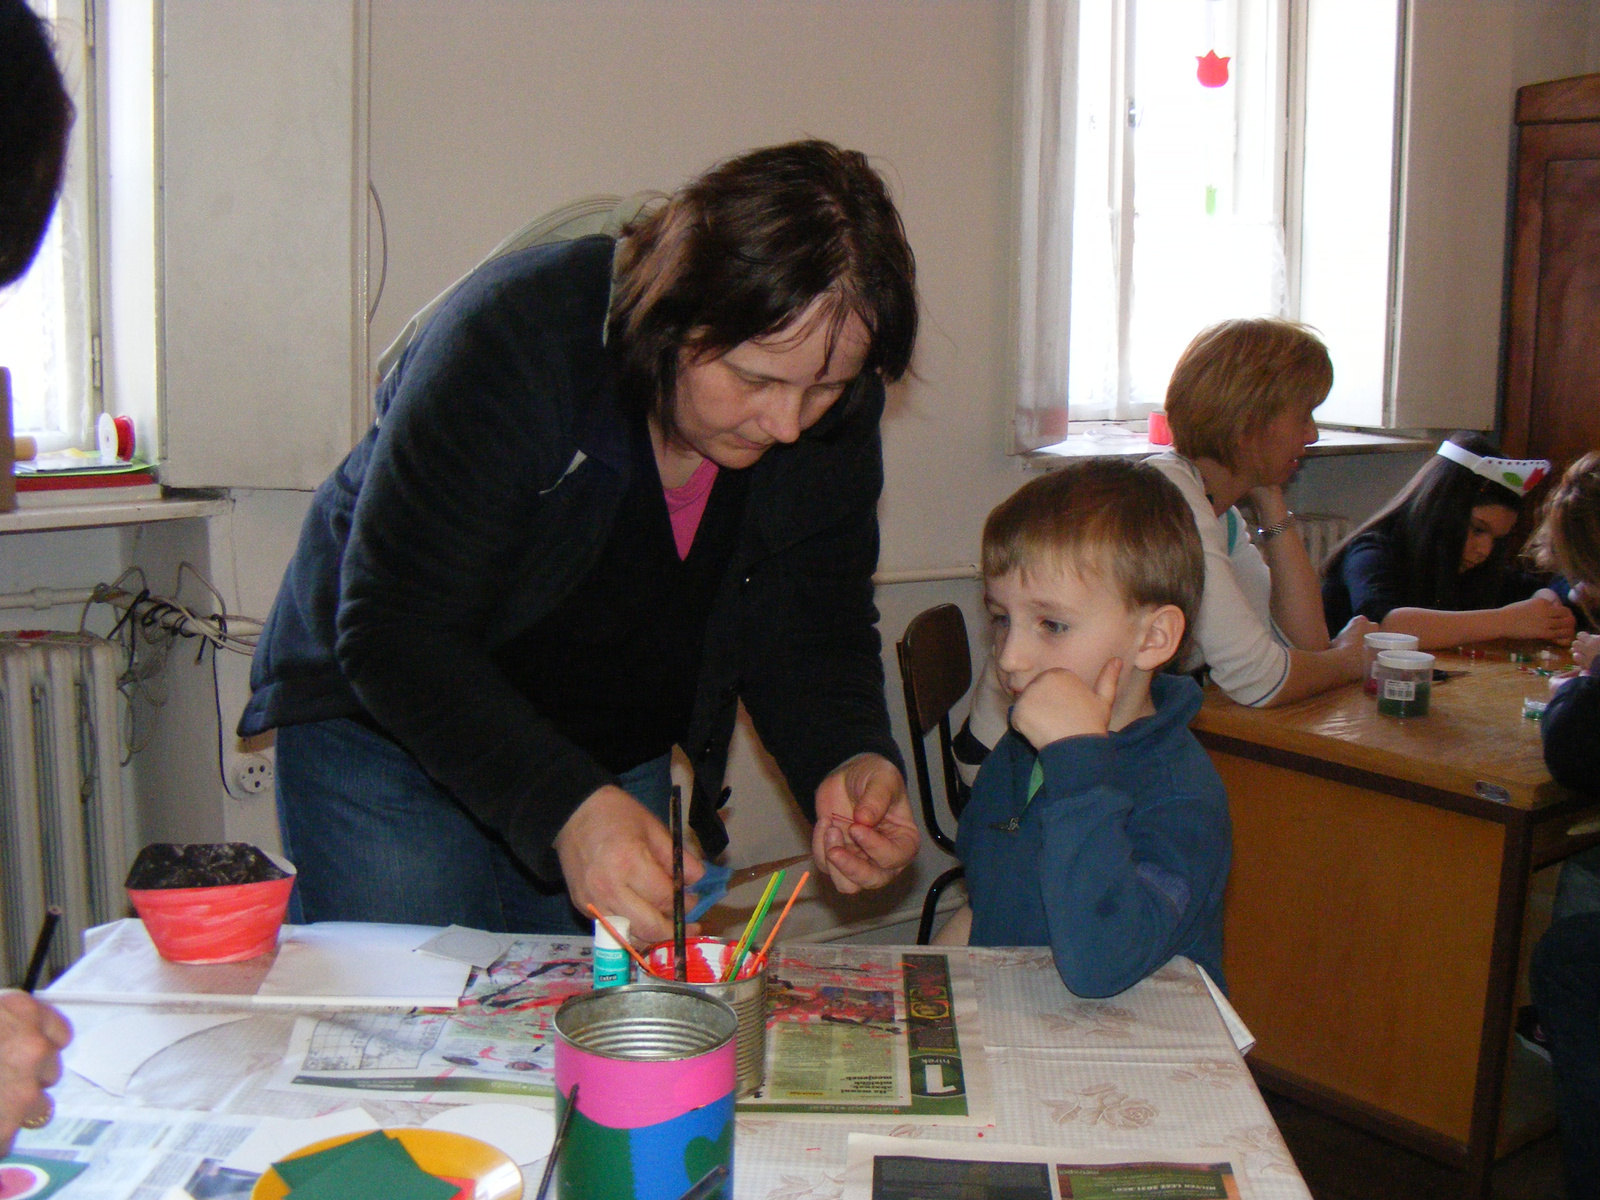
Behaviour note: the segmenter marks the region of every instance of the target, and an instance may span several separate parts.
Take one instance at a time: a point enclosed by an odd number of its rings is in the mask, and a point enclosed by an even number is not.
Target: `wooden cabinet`
[[[1600,448],[1600,73],[1528,86],[1519,89],[1516,114],[1518,130],[1506,386],[1503,407],[1504,450],[1512,456],[1550,458],[1557,473],[1586,450]]]

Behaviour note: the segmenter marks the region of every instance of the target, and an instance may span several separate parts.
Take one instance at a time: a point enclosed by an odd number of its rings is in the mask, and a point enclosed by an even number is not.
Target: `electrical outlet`
[[[229,791],[236,799],[247,800],[260,796],[273,790],[275,776],[274,766],[271,759],[261,754],[247,754],[234,759],[230,770]]]

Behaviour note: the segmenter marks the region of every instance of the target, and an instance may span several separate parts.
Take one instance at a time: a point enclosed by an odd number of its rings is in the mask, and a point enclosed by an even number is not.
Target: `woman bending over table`
[[[318,491],[256,654],[242,735],[277,728],[278,798],[285,850],[299,867],[297,920],[375,920],[541,932],[582,930],[574,905],[629,917],[638,941],[669,937],[672,891],[666,813],[671,748],[682,746],[695,771],[690,821],[706,853],[726,846],[718,800],[737,706],[742,702],[810,818],[816,862],[842,892],[883,885],[915,855],[918,839],[886,710],[871,576],[877,562],[883,389],[907,371],[918,325],[913,256],[884,183],[862,155],[813,140],[751,152],[714,168],[621,231],[503,253],[476,270],[427,321],[377,389],[377,424]],[[685,878],[703,871],[691,852]]]
[[[1507,541],[1521,513],[1525,496],[1550,473],[1546,460],[1510,460],[1498,457],[1495,446],[1479,433],[1456,432],[1395,496],[1336,549],[1325,566],[1322,596],[1329,630],[1338,629],[1356,614],[1381,623],[1382,630],[1415,635],[1422,649],[1502,638],[1531,638],[1570,644],[1575,630],[1575,616],[1558,595],[1534,577],[1509,568]]]

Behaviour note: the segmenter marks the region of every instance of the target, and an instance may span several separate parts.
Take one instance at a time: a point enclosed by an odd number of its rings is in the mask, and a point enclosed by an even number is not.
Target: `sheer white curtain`
[[[1067,420],[1137,419],[1160,405],[1175,358],[1199,328],[1231,316],[1283,315],[1286,301],[1282,207],[1287,120],[1283,0],[1029,0],[1026,20],[1022,136],[1019,392],[1015,423],[1018,448],[1046,445],[1065,436]]]
[[[1028,0],[1023,35],[1024,58],[1022,112],[1018,403],[1014,420],[1017,448],[1032,449],[1066,436],[1068,337],[1074,315],[1070,301],[1075,207],[1073,187],[1077,118],[1078,3],[1074,0]]]

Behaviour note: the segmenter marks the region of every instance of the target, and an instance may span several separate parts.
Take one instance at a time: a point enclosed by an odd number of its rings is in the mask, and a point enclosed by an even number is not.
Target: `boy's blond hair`
[[[1326,346],[1304,325],[1276,318],[1232,319],[1202,330],[1188,345],[1174,369],[1166,394],[1165,409],[1177,452],[1192,461],[1205,457],[1236,470],[1243,444],[1284,411],[1301,404],[1319,405],[1332,388],[1333,370]]]
[[[1529,542],[1526,551],[1541,568],[1562,573],[1574,584],[1581,582],[1593,587],[1600,586],[1600,451],[1592,451],[1571,464],[1545,501],[1541,522]]]
[[[1047,571],[1109,578],[1129,610],[1175,605],[1185,619],[1185,635],[1172,660],[1181,661],[1198,614],[1204,585],[1204,555],[1192,511],[1176,486],[1153,466],[1121,459],[1102,458],[1077,461],[1026,484],[989,514],[982,534],[982,570],[987,580],[1017,572],[1028,578]]]

